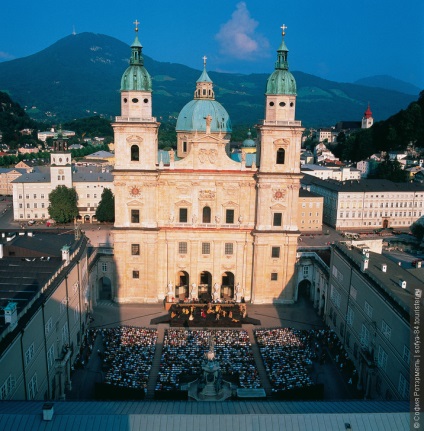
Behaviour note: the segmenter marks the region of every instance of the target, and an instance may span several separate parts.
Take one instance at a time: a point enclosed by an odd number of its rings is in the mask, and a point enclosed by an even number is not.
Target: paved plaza
[[[152,324],[152,319],[163,316],[167,313],[162,304],[147,305],[147,304],[121,305],[105,301],[98,304],[95,308],[93,314],[94,319],[91,323],[91,328],[109,328],[123,325],[154,328],[158,329],[159,337],[156,345],[162,347],[164,330],[169,329],[169,324]],[[255,305],[247,304],[249,317],[259,320],[261,324],[257,326],[243,324],[243,328],[252,333],[253,329],[262,328],[290,327],[296,329],[319,329],[325,327],[321,319],[311,305],[303,297],[295,305]],[[324,384],[324,400],[358,399],[359,395],[335,362],[334,358],[327,354],[324,362],[315,361],[309,377],[316,383]],[[95,383],[103,383],[105,375],[100,357],[96,352],[103,349],[100,337],[97,337],[93,349],[93,353],[83,368],[74,371],[72,379],[72,390],[68,391],[67,399],[78,400],[86,400],[93,399]],[[261,361],[257,356],[256,362]]]

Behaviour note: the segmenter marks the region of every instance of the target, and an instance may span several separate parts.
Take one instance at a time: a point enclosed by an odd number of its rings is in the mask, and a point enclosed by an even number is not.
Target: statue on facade
[[[192,283],[191,286],[190,295],[190,299],[194,299],[197,298],[197,287],[196,283]]]
[[[218,300],[220,298],[219,285],[218,283],[215,283],[213,287],[213,300]]]
[[[236,302],[241,302],[242,294],[242,289],[240,285],[240,283],[237,283],[235,287],[235,298],[234,298]]]
[[[174,296],[174,287],[172,282],[170,281],[168,284],[167,288],[167,292],[168,302],[172,302],[171,301]]]

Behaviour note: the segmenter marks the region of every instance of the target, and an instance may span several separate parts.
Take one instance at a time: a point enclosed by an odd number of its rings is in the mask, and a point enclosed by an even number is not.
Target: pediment
[[[278,139],[273,142],[274,146],[279,147],[283,147],[285,148],[289,146],[290,142],[290,140],[289,139],[281,138],[279,139]]]
[[[274,211],[278,210],[282,210],[285,211],[287,208],[288,207],[280,203],[277,204],[273,205],[269,208],[272,208],[270,209]]]
[[[143,205],[143,202],[137,199],[132,200],[127,202],[127,206],[134,207],[140,207],[138,206]]]
[[[191,138],[190,142],[195,143],[222,143],[224,138],[210,134],[203,134],[201,135],[196,135]]]
[[[175,205],[178,206],[190,206],[193,204],[190,202],[185,200],[182,200],[175,202]]]
[[[239,204],[233,201],[228,201],[222,204],[223,207],[238,207],[239,205]]]

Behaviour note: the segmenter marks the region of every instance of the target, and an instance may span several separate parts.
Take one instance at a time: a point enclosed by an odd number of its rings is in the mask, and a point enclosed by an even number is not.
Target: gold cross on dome
[[[206,67],[206,63],[207,57],[205,56],[202,57],[204,63],[204,67]]]
[[[288,27],[284,24],[281,26],[282,32],[283,37],[285,35],[285,31],[287,28]]]
[[[138,21],[136,18],[135,22],[132,23],[135,24],[136,28],[135,27],[135,31],[138,31],[138,25],[141,23],[139,22]]]

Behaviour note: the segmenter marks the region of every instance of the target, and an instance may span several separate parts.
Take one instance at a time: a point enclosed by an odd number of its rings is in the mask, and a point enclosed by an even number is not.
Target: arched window
[[[285,162],[285,150],[283,148],[279,148],[277,151],[276,160],[276,164],[284,164]]]
[[[211,208],[207,206],[206,205],[203,209],[202,214],[202,222],[205,223],[211,223]]]
[[[132,145],[131,148],[131,161],[139,161],[139,149],[138,145]]]

